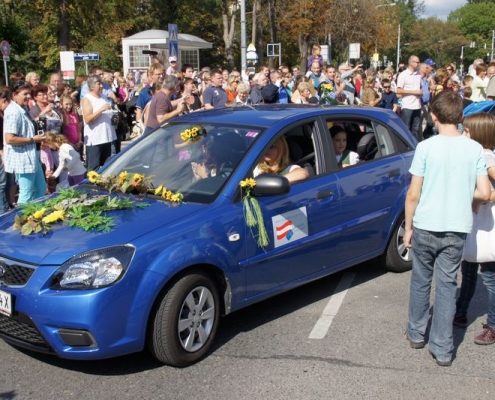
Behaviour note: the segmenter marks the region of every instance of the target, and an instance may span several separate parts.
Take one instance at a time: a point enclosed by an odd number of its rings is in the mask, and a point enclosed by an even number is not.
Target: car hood
[[[184,203],[180,205],[151,199],[144,199],[150,206],[143,208],[137,208],[108,212],[107,215],[113,217],[115,225],[110,232],[86,231],[78,227],[70,228],[67,223],[55,223],[46,235],[34,234],[23,236],[20,231],[13,228],[15,216],[18,212],[13,211],[0,217],[0,255],[25,262],[40,265],[55,265],[60,264],[75,255],[88,250],[114,245],[127,243],[164,225],[170,224],[178,220],[183,220],[193,213],[197,213],[204,209],[204,205]]]

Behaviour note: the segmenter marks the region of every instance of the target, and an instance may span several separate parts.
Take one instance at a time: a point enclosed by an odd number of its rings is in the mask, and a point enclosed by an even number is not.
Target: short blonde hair
[[[300,93],[307,89],[307,90],[311,91],[311,84],[308,82],[302,82],[298,84],[297,89],[299,92]]]
[[[240,93],[244,93],[248,94],[250,93],[250,89],[249,85],[244,82],[240,82],[237,87],[237,92]]]

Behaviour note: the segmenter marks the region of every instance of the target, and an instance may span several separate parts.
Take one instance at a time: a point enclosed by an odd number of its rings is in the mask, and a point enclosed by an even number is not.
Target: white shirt
[[[116,140],[116,133],[114,128],[111,123],[111,120],[113,113],[112,109],[104,112],[95,120],[88,125],[84,120],[84,143],[88,146],[92,146],[111,142]],[[93,113],[102,108],[107,102],[104,98],[96,98],[93,94],[89,93],[85,96],[85,99],[89,100],[92,106]]]
[[[419,71],[415,71],[411,72],[408,68],[399,74],[397,81],[397,87],[406,90],[417,90],[421,89],[421,75]],[[404,109],[414,110],[421,109],[421,95],[403,94],[402,97],[402,103],[401,107]]]
[[[61,174],[65,167],[68,169],[68,176],[74,176],[83,175],[86,171],[86,169],[81,161],[79,154],[70,144],[65,143],[61,145],[58,151],[59,164],[58,167],[52,176],[56,178]]]

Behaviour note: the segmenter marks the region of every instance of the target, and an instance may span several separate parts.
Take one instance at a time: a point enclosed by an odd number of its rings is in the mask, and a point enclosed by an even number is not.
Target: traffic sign
[[[178,37],[178,28],[177,24],[168,24],[169,42],[169,57],[176,57],[177,61],[179,61]]]
[[[3,40],[0,44],[0,46],[1,52],[4,57],[8,57],[10,54],[11,50],[10,45],[8,42],[8,41]]]
[[[77,61],[96,61],[100,60],[100,58],[99,53],[95,52],[89,53],[74,53],[74,60]]]

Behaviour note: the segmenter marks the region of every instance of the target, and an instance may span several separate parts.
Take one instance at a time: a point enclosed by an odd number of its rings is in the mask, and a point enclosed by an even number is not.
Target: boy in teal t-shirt
[[[425,344],[425,333],[429,318],[431,284],[434,270],[436,275],[436,283],[434,307],[429,338],[429,349],[437,364],[443,366],[451,366],[454,348],[453,343],[452,324],[455,312],[455,302],[457,283],[457,272],[461,263],[466,235],[470,232],[472,224],[472,201],[484,202],[489,200],[491,190],[487,175],[482,146],[476,142],[460,134],[457,129],[457,124],[462,121],[462,100],[456,92],[442,90],[431,103],[431,115],[439,134],[418,144],[410,170],[412,177],[406,199],[405,210],[406,222],[404,240],[405,246],[411,248],[413,265],[412,269],[407,336],[412,348],[423,348]]]

